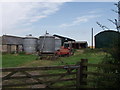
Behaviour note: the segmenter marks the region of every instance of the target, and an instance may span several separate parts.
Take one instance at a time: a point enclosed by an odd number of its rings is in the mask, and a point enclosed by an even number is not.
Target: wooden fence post
[[[76,88],[80,88],[80,67],[77,69],[76,70]],[[80,62],[79,62],[75,65],[79,65],[80,66]]]
[[[83,71],[87,71],[87,66],[84,65],[84,63],[88,63],[88,60],[86,59],[81,59],[81,62],[77,63],[77,65],[80,65],[80,68],[77,69],[76,78],[76,88],[80,88],[81,85],[86,85],[87,83],[85,80],[83,83],[83,78],[87,78],[87,74],[83,74]]]
[[[83,85],[87,85],[87,81],[85,81],[82,80],[85,79],[86,80],[87,78],[87,74],[83,74],[84,71],[87,71],[87,65],[84,65],[88,63],[88,59],[81,59],[80,68],[80,73],[81,71],[80,78],[80,84]]]

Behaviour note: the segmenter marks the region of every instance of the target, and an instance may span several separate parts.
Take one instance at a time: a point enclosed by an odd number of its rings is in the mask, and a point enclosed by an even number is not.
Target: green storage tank
[[[95,48],[111,48],[115,46],[112,46],[118,42],[119,39],[120,41],[120,32],[111,30],[108,30],[101,32],[96,35],[95,36]]]

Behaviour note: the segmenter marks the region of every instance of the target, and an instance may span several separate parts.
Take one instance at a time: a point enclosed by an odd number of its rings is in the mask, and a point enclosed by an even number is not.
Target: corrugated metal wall
[[[0,49],[1,53],[2,52],[10,53],[17,52],[15,53],[20,52],[22,51],[23,39],[24,38],[14,36],[4,35],[3,34],[2,39],[0,42],[1,47],[0,45],[1,48]],[[0,39],[1,39],[1,38],[0,37]]]
[[[95,36],[95,48],[112,48],[114,45],[115,44],[117,43],[118,39],[120,39],[120,33],[116,31],[108,30],[106,31],[101,32],[96,35]]]
[[[5,45],[9,44],[12,45],[22,45],[23,43],[23,39],[19,37],[10,36],[6,35],[3,35],[2,40],[2,44]]]

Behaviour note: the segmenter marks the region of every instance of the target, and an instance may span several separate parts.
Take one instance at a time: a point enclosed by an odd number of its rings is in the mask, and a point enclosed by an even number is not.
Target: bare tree
[[[109,28],[103,25],[98,22],[96,22],[104,31],[105,29],[109,30]]]

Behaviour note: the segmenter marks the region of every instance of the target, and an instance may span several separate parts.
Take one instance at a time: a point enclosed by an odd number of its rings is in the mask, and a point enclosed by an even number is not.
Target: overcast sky
[[[118,10],[117,9],[113,2],[76,2],[73,0],[62,0],[64,2],[59,2],[61,0],[57,0],[58,2],[30,2],[30,0],[26,2],[14,2],[15,0],[11,1],[13,2],[8,2],[8,0],[4,0],[4,2],[1,2],[0,5],[0,20],[2,20],[0,23],[0,28],[2,28],[2,33],[1,31],[0,35],[6,34],[11,35],[24,36],[30,34],[37,37],[44,34],[46,30],[51,34],[56,34],[69,37],[79,41],[87,41],[89,44],[90,46],[91,42],[91,29],[93,26],[94,30],[94,35],[100,32],[100,31],[104,31],[96,24],[96,20],[97,21],[101,23],[111,29],[115,29],[115,26],[110,22],[106,19],[111,19],[113,20],[118,18],[118,15],[110,9]],[[70,2],[65,2],[68,1]]]

